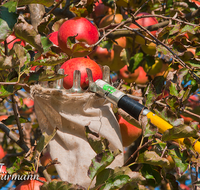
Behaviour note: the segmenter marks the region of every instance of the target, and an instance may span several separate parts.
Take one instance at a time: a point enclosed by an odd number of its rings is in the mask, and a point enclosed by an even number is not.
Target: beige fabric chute
[[[110,143],[111,150],[115,150],[118,149],[122,151],[109,167],[113,168],[117,166],[122,166],[124,161],[123,150],[120,131],[118,123],[112,111],[110,103],[106,102],[103,98],[97,96],[93,93],[88,92],[82,93],[75,93],[69,94],[64,91],[66,90],[59,90],[51,88],[44,88],[39,85],[35,85],[31,87],[31,95],[34,99],[35,105],[35,110],[39,125],[42,131],[46,131],[50,135],[56,126],[58,128],[57,133],[54,138],[49,144],[49,151],[52,159],[58,158],[58,161],[62,164],[56,164],[55,166],[60,177],[63,181],[67,181],[71,183],[80,185],[87,188],[91,181],[87,174],[88,169],[91,163],[91,159],[95,157],[96,153],[92,149],[87,141],[85,134],[85,126],[87,126],[93,131],[97,133],[101,136],[107,138]]]

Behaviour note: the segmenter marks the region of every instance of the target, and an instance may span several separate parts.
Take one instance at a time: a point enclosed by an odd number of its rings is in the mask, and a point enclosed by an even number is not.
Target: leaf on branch
[[[62,55],[58,57],[51,56],[47,58],[39,60],[38,60],[33,61],[29,64],[33,66],[39,65],[46,66],[52,66],[64,63],[66,60],[67,62],[67,57],[64,55]]]
[[[18,6],[20,6],[32,4],[41,4],[47,7],[49,7],[53,5],[54,4],[54,0],[18,0]]]
[[[179,32],[180,28],[180,24],[177,24],[170,30],[169,35],[173,35]]]
[[[27,23],[24,19],[23,17],[19,16],[18,22],[15,26],[14,29],[16,37],[17,37],[27,42],[34,47],[41,53],[43,52],[43,50],[41,42],[41,37],[35,30],[32,25]]]
[[[188,155],[185,150],[184,152],[183,150],[183,152],[178,149],[171,149],[170,151],[169,149],[169,154],[173,159],[178,170],[177,171],[178,175],[182,175],[187,169],[189,165],[188,161],[187,163]]]
[[[113,48],[113,42],[110,40],[102,40],[99,45],[101,48],[106,48],[108,52],[109,51],[110,52]]]
[[[174,127],[165,131],[162,136],[162,140],[164,141],[168,141],[181,138],[194,137],[196,137],[197,131],[193,128],[191,126],[185,125],[181,125]]]
[[[86,17],[88,14],[88,12],[86,8],[85,7],[79,8],[78,8],[74,6],[75,7],[70,8],[70,11],[76,14],[77,17]]]
[[[156,166],[165,167],[169,167],[170,165],[169,161],[165,158],[160,157],[156,152],[152,151],[146,151],[142,153],[141,153],[138,158],[137,161],[139,163],[143,163],[152,165]]]
[[[4,120],[1,122],[4,123],[6,125],[12,125],[16,124],[16,120],[14,115],[9,116],[6,120]],[[20,124],[21,123],[29,123],[31,122],[27,120],[29,119],[23,117],[19,117]]]
[[[138,68],[141,63],[141,62],[143,59],[143,53],[141,52],[134,55],[134,56],[130,58],[128,69],[132,74],[137,68]]]
[[[51,15],[48,15],[42,19],[42,20],[38,26],[37,28],[39,32],[44,34],[47,35],[49,33],[50,29],[48,28],[49,22],[50,24],[52,20],[53,22],[54,17],[53,14],[49,14]]]
[[[91,180],[93,180],[95,176],[103,170],[109,165],[113,162],[116,156],[121,153],[118,149],[117,151],[113,153],[109,150],[107,150],[103,152],[96,155],[95,158],[92,159],[92,162],[89,168],[88,172],[88,176],[89,176]]]
[[[86,132],[86,137],[90,145],[94,151],[98,154],[104,151],[109,149],[108,147],[109,143],[108,140],[102,137],[101,137],[96,133],[91,131],[88,126],[85,126]]]
[[[16,4],[12,2],[7,2],[9,3],[6,3],[0,7],[0,14],[1,12],[0,17],[0,41],[4,41],[9,34],[10,33],[12,32],[14,26],[17,21],[18,15],[15,13],[14,8],[15,10],[16,8]],[[15,8],[12,7],[14,6],[11,6],[11,4],[14,5]]]
[[[177,96],[178,96],[177,84],[172,82],[169,83],[171,83],[170,87],[169,85],[170,95]]]
[[[37,144],[36,148],[37,152],[41,153],[45,147],[49,144],[49,142],[53,139],[57,132],[57,128],[55,128],[53,132],[51,132],[53,133],[49,135],[45,132],[43,132],[42,136],[40,138],[38,143]]]
[[[61,181],[52,181],[48,183],[47,182],[43,184],[40,188],[40,190],[70,190],[68,189],[75,190],[86,190],[85,188],[78,185],[75,185],[67,182]]]
[[[156,92],[155,91],[154,87],[152,83],[149,83],[149,84],[146,89],[145,94],[145,106],[149,108],[149,107],[153,105],[155,100],[156,100],[157,96]]]
[[[166,103],[175,114],[176,114],[180,107],[180,100],[179,102],[178,97],[174,96],[172,96],[168,97],[170,96],[166,97],[165,101]]]

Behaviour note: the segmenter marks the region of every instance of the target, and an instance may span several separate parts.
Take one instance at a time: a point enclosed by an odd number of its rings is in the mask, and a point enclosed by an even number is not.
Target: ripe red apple
[[[123,19],[123,16],[120,14],[115,14],[115,19],[114,16],[114,14],[110,15],[107,15],[101,19],[100,23],[99,24],[99,28],[103,28],[110,25],[113,21],[113,17],[114,18],[114,22],[116,24],[121,23]],[[121,37],[117,39],[114,40],[118,43],[116,44],[120,46],[123,48],[125,48],[127,44],[126,41],[126,37]]]
[[[180,188],[183,190],[190,190],[190,188],[184,184],[180,184]]]
[[[192,95],[188,98],[188,102],[189,106],[193,108],[193,109],[198,106],[200,105],[200,101],[197,95]]]
[[[140,66],[138,67],[140,72],[139,71],[139,75],[135,81],[136,84],[141,84],[142,85],[147,83],[148,81],[147,73],[144,71],[143,67]]]
[[[128,70],[128,66],[126,64],[124,67],[120,69],[119,74],[119,78],[122,79],[127,83],[131,83],[135,81],[139,75],[140,69],[138,68],[132,73]]]
[[[58,46],[58,31],[54,31],[56,32],[53,32],[48,35],[49,39],[54,45]]]
[[[7,46],[9,50],[10,48],[10,51],[13,47],[14,43],[18,42],[22,42],[20,44],[23,46],[25,46],[25,42],[23,40],[16,38],[16,36],[14,34],[14,33],[10,35],[6,38],[6,41],[8,45]],[[2,43],[4,43],[3,41]]]
[[[99,3],[97,0],[95,3],[94,14],[95,18],[99,18],[104,15],[105,15],[109,8],[109,7],[103,4],[102,0],[99,0]]]
[[[124,147],[126,147],[132,144],[142,133],[142,129],[140,129],[126,121],[123,117],[119,115],[119,120],[118,122],[120,126],[120,129],[122,137],[122,143]]]
[[[50,162],[52,161],[51,157],[49,152],[46,152],[41,158],[40,160],[42,165],[45,166]],[[57,173],[56,169],[54,165],[52,165],[47,168],[47,172],[51,175],[56,175]]]
[[[58,31],[58,44],[62,51],[63,51],[69,56],[78,57],[82,57],[87,55],[92,51],[92,47],[88,47],[88,45],[92,45],[96,43],[99,39],[99,35],[97,27],[91,23],[88,19],[81,17],[75,17],[64,22],[61,26]],[[69,42],[69,37],[73,38],[74,36],[76,41],[74,44],[72,38],[70,41],[72,42]]]
[[[23,100],[24,106],[25,104],[28,108],[29,109],[25,108],[21,108],[19,109],[19,113],[23,115],[27,115],[28,113],[28,115],[32,113],[33,112],[34,100],[33,100],[30,98],[24,98]]]
[[[193,2],[199,7],[200,6],[200,2],[195,0],[190,0]]]
[[[0,159],[4,158],[4,157],[6,154],[2,146],[0,144]]]
[[[1,166],[0,167],[0,180],[1,178],[2,177],[7,174],[6,167],[5,165]]]
[[[152,25],[159,23],[158,22],[155,17],[149,17],[147,18],[143,18],[136,20],[137,23],[144,27],[146,27]],[[136,35],[135,42],[140,44],[145,45],[145,41],[144,38],[140,37],[142,36]],[[137,17],[145,15],[151,15],[148,13],[142,12],[136,15]],[[138,26],[132,23],[129,27],[135,29],[133,28],[138,28]],[[156,31],[151,31],[151,34],[155,36],[156,35]]]
[[[79,70],[81,73],[81,86],[84,90],[85,89],[87,88],[89,84],[86,68],[90,68],[92,72],[93,78],[94,82],[95,81],[98,79],[102,79],[103,76],[102,71],[99,65],[94,61],[88,58],[81,57],[79,58],[73,58],[65,62],[65,63],[60,67],[64,69],[64,74],[69,76],[64,77],[63,84],[64,88],[69,89],[72,87],[73,83],[73,74],[75,70]]]
[[[16,190],[40,190],[40,186],[44,185],[43,184],[42,182],[35,180],[27,180],[25,181],[24,181],[18,185],[15,189]],[[39,177],[39,179],[46,182],[46,179],[43,177]]]

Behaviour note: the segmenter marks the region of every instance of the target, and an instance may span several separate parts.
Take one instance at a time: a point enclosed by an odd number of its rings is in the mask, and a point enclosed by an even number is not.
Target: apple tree
[[[197,189],[199,182],[198,177],[200,148],[199,144],[200,114],[200,93],[199,89],[200,83],[200,2],[195,0],[168,0],[40,0],[0,0],[0,15],[0,133],[0,162],[6,166],[6,170],[10,175],[37,174],[47,179],[41,189],[133,189],[185,189],[190,188]],[[167,122],[166,126],[158,122],[153,126],[152,121],[142,114],[138,122],[121,109],[113,106],[113,111],[119,123],[126,127],[121,130],[125,156],[124,165],[112,169],[108,167],[120,153],[117,149],[115,152],[110,151],[108,140],[99,137],[86,126],[85,129],[88,142],[96,153],[95,158],[91,160],[91,164],[87,171],[92,183],[96,179],[94,186],[83,187],[79,184],[72,184],[68,182],[61,181],[53,165],[59,164],[59,160],[52,160],[49,155],[45,153],[46,147],[56,134],[57,129],[51,134],[41,133],[34,108],[34,101],[30,96],[30,87],[38,84],[54,89],[57,81],[67,76],[58,72],[63,63],[76,57],[83,57],[91,59],[101,66],[108,65],[111,71],[110,75],[112,85],[143,105],[155,114],[162,118]],[[10,181],[10,177],[5,179],[1,173],[0,187],[19,185],[22,181]],[[80,26],[76,25],[77,17],[81,19]],[[137,129],[128,131],[133,125]],[[125,118],[125,123],[118,118]]]

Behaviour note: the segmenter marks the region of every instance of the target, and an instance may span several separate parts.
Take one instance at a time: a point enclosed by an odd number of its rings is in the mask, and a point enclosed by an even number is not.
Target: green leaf
[[[170,29],[169,35],[173,35],[179,32],[180,28],[180,24],[176,24],[172,29],[171,31]]]
[[[52,43],[47,37],[43,36],[42,35],[41,40],[42,45],[44,52],[43,53],[49,52],[51,49],[50,48],[53,44]]]
[[[109,168],[105,168],[105,169],[98,173],[98,175],[96,177],[96,181],[95,188],[96,188],[101,185],[103,184],[113,175],[114,171],[113,169]]]
[[[152,83],[149,83],[149,84],[146,89],[145,94],[145,106],[149,107],[153,104],[157,97],[157,95],[155,91],[154,87]]]
[[[13,94],[14,90],[14,85],[1,85],[0,88],[0,97],[6,97]]]
[[[130,177],[126,175],[119,175],[113,178],[108,179],[105,185],[100,188],[100,190],[107,190],[114,189],[118,189],[124,186],[130,179]]]
[[[139,163],[143,163],[157,166],[164,167],[169,167],[170,165],[169,161],[165,158],[160,157],[156,152],[152,151],[146,151],[142,153],[141,153],[138,158],[137,161]]]
[[[8,12],[16,13],[14,12],[16,12],[17,4],[18,4],[17,0],[12,0],[8,2],[3,5],[4,7],[8,8]]]
[[[1,12],[0,17],[0,41],[4,41],[9,34],[10,33],[12,32],[14,26],[17,21],[18,16],[15,12],[11,12],[9,11],[13,9],[12,8],[10,9],[9,7],[9,9],[5,6],[9,6],[10,2],[9,4],[5,3],[4,5],[0,7],[0,14]]]
[[[180,104],[180,103],[177,97],[175,96],[169,96],[171,97],[166,97],[165,101],[172,111],[175,113],[179,110]]]
[[[62,64],[67,61],[68,57],[64,55],[61,55],[57,57],[51,56],[47,58],[43,59],[36,60],[31,62],[30,65],[34,66],[38,65],[45,66],[52,66],[60,64]]]
[[[53,5],[54,4],[54,0],[18,0],[18,6],[20,6],[32,4],[41,4],[47,7],[49,7]]]
[[[167,130],[163,133],[162,138],[163,141],[167,141],[181,138],[194,137],[196,137],[197,131],[193,128],[187,125],[180,125],[176,127],[174,127],[172,128]]]
[[[180,32],[182,33],[189,32],[193,34],[195,34],[195,27],[190,25],[185,25],[181,30]]]
[[[109,51],[111,51],[113,48],[113,42],[110,40],[105,40],[101,41],[101,43],[99,45],[100,47],[105,48]]]
[[[32,25],[27,23],[24,19],[24,18],[20,16],[18,20],[19,20],[18,24],[16,24],[14,28],[16,37],[17,37],[27,42],[34,47],[41,53],[43,52],[43,50],[41,42],[41,37],[35,30]]]
[[[145,56],[145,59],[147,63],[148,67],[152,67],[155,63],[155,58],[152,56]]]
[[[178,96],[177,84],[176,84],[172,82],[171,83],[171,84],[169,88],[170,92],[170,94],[174,96]]]
[[[134,56],[130,58],[129,67],[128,65],[128,70],[132,73],[138,68],[140,64],[143,59],[143,53],[141,52],[134,55]]]
[[[86,17],[88,14],[88,12],[86,8],[84,7],[80,7],[78,8],[74,6],[70,8],[70,11],[76,14],[77,17]]]
[[[147,180],[147,184],[152,186],[154,187],[158,185],[158,183],[159,185],[162,179],[161,175],[157,167],[152,165],[147,164],[143,164],[142,170],[141,173],[142,171],[142,176],[144,176]]]
[[[91,180],[93,180],[95,176],[109,165],[112,163],[115,158],[119,153],[119,152],[115,154],[108,150],[106,151],[105,151],[96,155],[94,159],[92,159],[92,162],[89,168],[88,172],[88,176],[89,176]]]
[[[88,126],[85,126],[86,130],[86,137],[90,145],[94,151],[98,154],[106,150],[108,150],[108,146],[109,144],[108,140],[102,137],[101,137],[96,133],[91,131]]]
[[[53,22],[53,14],[49,14],[51,15],[48,15],[44,18],[42,20],[38,26],[37,28],[39,32],[44,34],[47,35],[48,34],[50,30],[48,26],[51,22],[52,20]]]
[[[16,120],[14,115],[9,116],[6,120],[1,121],[6,125],[12,125],[16,124]],[[20,124],[21,123],[29,123],[31,122],[27,120],[29,119],[23,117],[19,117]]]
[[[192,87],[193,86],[189,85],[184,93],[183,97],[182,98],[182,102],[188,101],[186,100],[189,98]]]
[[[186,155],[184,150],[182,153],[179,149],[172,150],[174,149],[170,150],[169,149],[169,153],[173,159],[175,163],[175,165],[177,168],[178,174],[182,175],[188,168],[189,164],[187,161],[188,157],[187,153]]]
[[[86,190],[85,188],[78,185],[75,185],[67,182],[61,181],[52,181],[48,183],[46,183],[48,182],[44,183],[44,185],[40,187],[40,190]]]
[[[86,47],[86,43],[82,42],[77,42],[79,43],[76,43],[73,45],[72,52],[73,53],[85,51],[89,53],[90,52],[92,51],[92,47]]]
[[[53,139],[57,132],[57,131],[56,127],[53,132],[51,132],[53,133],[49,135],[45,132],[43,132],[42,136],[40,138],[38,143],[37,144],[36,149],[40,154],[42,152],[44,148],[48,145],[51,140]]]
[[[156,93],[157,94],[163,93],[162,92],[162,88],[163,90],[164,84],[166,79],[162,76],[157,76],[153,79],[152,83],[154,86]]]

